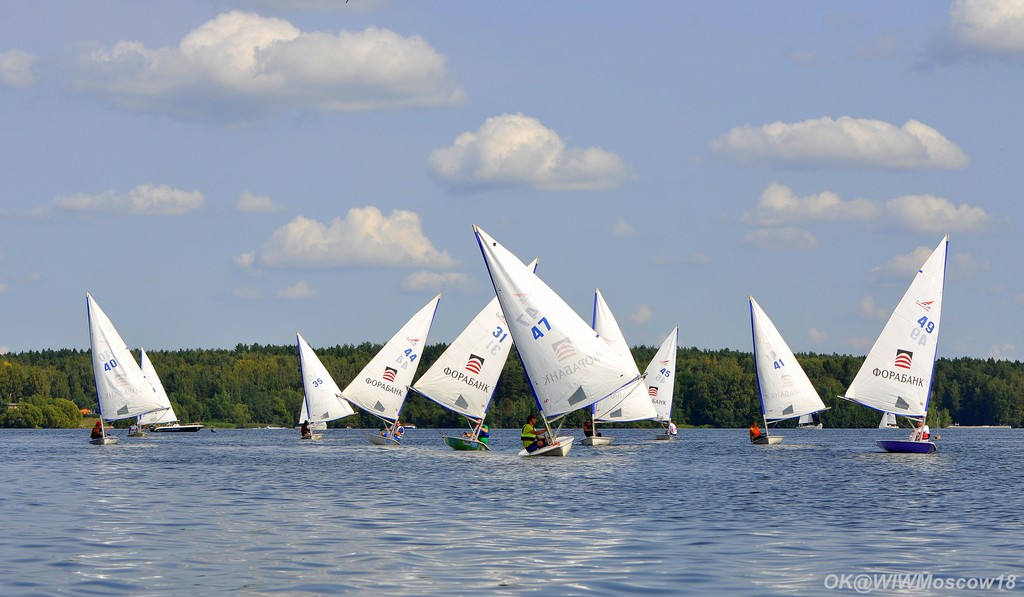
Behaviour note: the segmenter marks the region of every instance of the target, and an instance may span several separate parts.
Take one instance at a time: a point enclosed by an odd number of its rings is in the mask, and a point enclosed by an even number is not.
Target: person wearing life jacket
[[[104,435],[101,423],[98,419],[91,431],[90,436],[91,439],[99,439],[105,436]]]
[[[529,452],[533,452],[546,445],[544,438],[546,431],[538,431],[534,426],[537,421],[537,416],[530,414],[527,419],[527,423],[524,426],[521,432],[521,440],[525,449]]]
[[[489,444],[489,428],[487,424],[482,424],[480,428],[479,434],[477,438],[481,443],[485,444]]]
[[[753,442],[760,438],[762,434],[757,422],[755,421],[750,425],[749,431],[750,441]]]
[[[312,439],[312,434],[309,427],[309,420],[305,420],[300,427],[300,435],[302,439]]]

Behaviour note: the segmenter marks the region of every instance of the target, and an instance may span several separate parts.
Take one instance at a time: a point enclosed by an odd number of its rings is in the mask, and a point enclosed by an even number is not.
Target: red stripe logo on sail
[[[468,371],[475,374],[480,374],[481,369],[484,362],[484,358],[474,354],[470,354],[468,361],[465,368]]]
[[[397,373],[396,369],[390,367],[386,367],[382,376],[384,380],[393,383],[395,379]]]
[[[906,369],[911,369],[913,353],[902,349],[897,349],[894,364],[895,367]]]
[[[566,338],[552,344],[552,348],[554,351],[558,361],[562,361],[574,357],[577,353],[570,339]]]
[[[786,388],[793,387],[793,380],[791,375],[782,375],[781,378],[782,386]]]
[[[935,301],[916,301],[917,305],[925,310],[930,312],[930,310],[934,302]]]
[[[650,386],[648,392],[650,397],[656,397],[658,394],[658,387],[656,386]]]

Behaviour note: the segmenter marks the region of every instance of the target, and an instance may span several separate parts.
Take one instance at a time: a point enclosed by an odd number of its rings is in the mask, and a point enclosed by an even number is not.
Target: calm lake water
[[[87,430],[0,430],[4,483],[0,513],[0,595],[330,595],[334,594],[451,595],[525,594],[552,595],[684,594],[767,595],[860,594],[839,575],[899,573],[972,578],[1018,577],[1014,591],[929,589],[902,594],[1011,594],[1024,592],[1024,501],[1020,484],[1024,430],[946,429],[934,456],[888,455],[875,449],[874,439],[904,435],[886,430],[786,430],[782,446],[750,447],[744,430],[681,430],[678,442],[655,442],[645,430],[610,430],[620,444],[597,449],[576,445],[568,458],[518,458],[518,430],[494,430],[491,454],[449,451],[433,429],[410,430],[402,448],[372,447],[358,430],[328,430],[322,442],[299,442],[297,431],[289,430],[222,430],[126,439],[116,446],[89,446]]]

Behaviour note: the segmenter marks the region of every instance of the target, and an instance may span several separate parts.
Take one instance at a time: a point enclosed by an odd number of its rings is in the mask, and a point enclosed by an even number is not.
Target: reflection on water
[[[1021,513],[1024,500],[1017,489],[1024,436],[1019,430],[944,430],[939,453],[930,456],[890,455],[877,451],[873,441],[886,430],[789,431],[782,446],[750,447],[744,430],[683,430],[678,441],[656,443],[646,431],[610,430],[619,445],[595,448],[576,445],[568,458],[518,458],[518,430],[494,430],[492,453],[450,451],[430,429],[411,430],[403,447],[372,447],[358,430],[331,430],[318,442],[300,442],[294,430],[240,430],[127,439],[117,446],[89,446],[84,431],[0,431],[6,482],[0,550],[0,595],[54,593],[111,595],[240,594],[306,595],[380,592],[405,595],[519,593],[609,595],[641,592],[655,594],[822,594],[826,575],[893,572],[976,577],[1021,573]]]

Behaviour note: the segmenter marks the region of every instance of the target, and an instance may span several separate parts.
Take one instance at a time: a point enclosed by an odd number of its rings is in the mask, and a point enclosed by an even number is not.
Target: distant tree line
[[[232,350],[195,349],[148,352],[181,421],[227,426],[296,425],[303,394],[296,346],[238,345]],[[61,349],[0,355],[0,393],[9,405],[0,415],[0,427],[77,427],[81,421],[79,408],[96,410],[97,404],[89,350]],[[678,425],[743,428],[761,417],[752,355],[743,351],[686,349],[678,352],[673,415]],[[939,427],[955,422],[965,425],[1024,425],[1024,363],[964,358],[938,360],[928,423]],[[802,354],[797,357],[829,409],[822,417],[827,427],[876,427],[880,416],[876,411],[837,398],[848,386],[864,358],[842,355]],[[494,427],[519,427],[536,407],[514,348],[495,390],[487,422]],[[317,353],[342,389],[380,349],[382,345],[367,343],[319,349]],[[403,420],[420,426],[461,427],[461,417],[416,394],[410,394],[402,413]],[[362,413],[333,422],[331,426],[378,427],[381,422],[371,415]],[[423,372],[447,347],[438,343],[425,348],[418,373]],[[657,348],[644,346],[632,349],[642,371],[653,357]],[[568,416],[567,426],[580,426],[586,414],[579,411]]]

